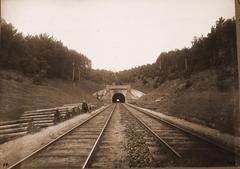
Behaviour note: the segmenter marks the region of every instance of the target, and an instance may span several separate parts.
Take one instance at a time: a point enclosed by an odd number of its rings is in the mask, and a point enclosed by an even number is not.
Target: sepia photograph
[[[105,169],[140,168],[240,168],[240,65],[240,0],[50,0],[1,0],[0,57],[0,169],[89,169],[97,168]]]

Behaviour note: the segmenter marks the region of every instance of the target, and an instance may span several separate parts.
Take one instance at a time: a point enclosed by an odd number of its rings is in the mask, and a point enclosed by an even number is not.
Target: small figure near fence
[[[77,106],[77,114],[80,114],[81,113],[81,109],[80,106],[81,105]]]
[[[73,107],[72,110],[72,116],[78,115],[77,114],[77,107]]]
[[[104,105],[103,100],[104,93],[103,95],[103,93],[101,94],[97,92],[97,94],[96,94],[98,102],[97,103],[97,107],[100,107]]]
[[[82,112],[86,113],[87,112],[89,111],[88,105],[86,101],[84,100],[83,99],[82,108]]]
[[[72,112],[67,109],[66,113],[66,117],[65,115],[66,119],[70,119],[73,115],[72,116]]]
[[[56,111],[54,113],[54,122],[55,124],[61,121],[61,115],[59,110],[57,108]]]

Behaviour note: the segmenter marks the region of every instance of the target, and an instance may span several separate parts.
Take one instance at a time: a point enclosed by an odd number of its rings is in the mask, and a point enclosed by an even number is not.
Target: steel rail
[[[157,134],[143,121],[128,109],[127,106],[124,105],[124,106],[132,116],[136,118],[144,127],[148,129],[149,132],[150,130],[151,134],[152,134],[170,150],[175,155],[179,158],[182,158],[182,156],[172,147],[163,139]]]
[[[115,105],[109,116],[102,129],[96,141],[95,142],[95,143],[90,152],[86,160],[85,161],[84,166],[83,164],[82,169],[85,169],[89,163],[91,161],[95,151],[96,151],[96,149],[99,143],[101,138],[102,138],[103,133],[109,123],[110,119],[111,119],[112,115],[116,108],[116,105]]]
[[[163,119],[160,117],[149,112],[143,110],[138,107],[136,107],[130,104],[126,104],[136,110],[145,114],[155,119],[165,123],[166,124],[172,127],[180,130],[184,132],[184,133],[199,139],[215,146],[219,148],[220,150],[225,151],[226,151],[237,156],[240,156],[240,154],[239,154],[233,150],[227,147],[224,147],[224,146],[209,139],[196,133],[194,133],[191,131],[179,126],[168,121]]]
[[[41,151],[48,147],[63,137],[68,134],[75,130],[77,128],[83,125],[101,113],[111,106],[111,105],[112,104],[108,105],[98,112],[93,115],[89,117],[85,120],[79,124],[73,127],[72,128],[61,135],[48,143],[35,151],[30,154],[19,161],[10,166],[8,169],[13,169],[13,168],[18,166],[25,161],[34,155],[35,155]]]

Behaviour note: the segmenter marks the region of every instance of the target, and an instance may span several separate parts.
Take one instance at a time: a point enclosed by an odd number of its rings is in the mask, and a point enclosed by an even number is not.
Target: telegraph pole
[[[73,67],[72,78],[73,83],[75,79],[75,63],[73,62],[72,65]]]
[[[185,57],[185,71],[188,72],[188,65],[187,54]]]

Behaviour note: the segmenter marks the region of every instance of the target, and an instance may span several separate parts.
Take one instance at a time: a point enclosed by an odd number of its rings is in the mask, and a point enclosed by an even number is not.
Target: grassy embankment
[[[61,106],[64,104],[68,104],[81,102],[84,99],[90,102],[96,102],[96,100],[91,94],[98,90],[104,88],[99,84],[93,82],[84,80],[77,84],[73,85],[74,84],[70,81],[55,79],[47,79],[47,85],[37,85],[33,84],[32,79],[24,76],[14,71],[5,71],[1,70],[0,73],[0,121],[11,120],[18,119],[23,112],[27,110],[31,110]]]
[[[215,70],[209,70],[193,74],[188,80],[193,84],[187,84],[187,79],[179,79],[167,81],[158,88],[150,92],[139,100],[137,104],[163,113],[181,118],[198,123],[214,128],[218,129],[224,132],[235,134],[240,132],[239,126],[236,124],[240,124],[240,120],[237,113],[238,111],[238,92],[233,86],[233,78],[226,78],[223,82],[227,88],[225,91],[219,91],[217,84],[217,75]]]

